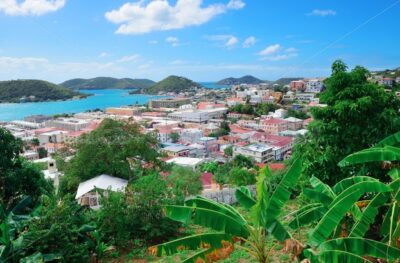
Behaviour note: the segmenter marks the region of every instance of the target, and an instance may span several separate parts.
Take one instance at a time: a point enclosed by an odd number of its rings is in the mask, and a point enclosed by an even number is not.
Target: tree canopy
[[[338,168],[337,163],[351,153],[371,146],[390,134],[400,130],[400,102],[393,93],[386,92],[383,87],[367,81],[368,72],[365,68],[358,66],[347,72],[347,66],[341,61],[335,61],[332,66],[332,76],[325,81],[326,89],[321,95],[321,103],[326,103],[326,107],[312,108],[311,112],[314,119],[308,127],[308,132],[302,143],[296,146],[294,152],[294,156],[304,156],[305,166],[305,174],[319,178],[329,184],[333,184],[357,171],[353,168]],[[370,166],[369,175],[386,177],[382,172],[377,171],[376,175]]]

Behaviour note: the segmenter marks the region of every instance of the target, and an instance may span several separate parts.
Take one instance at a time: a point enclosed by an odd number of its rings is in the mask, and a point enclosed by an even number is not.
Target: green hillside
[[[13,80],[9,81],[0,81],[0,103],[9,102],[37,102],[44,101],[65,100],[70,99],[77,96],[80,97],[86,97],[87,95],[76,92],[55,84],[46,81],[38,80]]]
[[[248,75],[238,78],[234,78],[232,77],[221,80],[217,82],[217,84],[222,85],[230,85],[249,84],[258,84],[263,83],[265,82],[261,80],[250,75]]]
[[[172,92],[176,93],[192,91],[198,89],[196,88],[201,88],[201,85],[189,79],[183,77],[177,76],[170,76],[166,78],[157,83],[150,87],[144,89],[143,92],[149,94],[155,94]]]
[[[146,88],[152,86],[155,82],[151,80],[147,79],[136,79],[124,78],[120,79],[108,77],[96,77],[98,78],[86,79],[81,79],[79,78],[66,81],[60,84],[61,86],[72,89],[141,89]]]

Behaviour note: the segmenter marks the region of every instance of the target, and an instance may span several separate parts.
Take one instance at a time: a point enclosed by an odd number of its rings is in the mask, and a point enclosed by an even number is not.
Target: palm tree
[[[296,247],[302,247],[299,243],[291,237],[290,233],[285,228],[278,219],[282,208],[289,199],[292,191],[301,174],[301,160],[296,160],[282,179],[276,188],[272,193],[267,178],[271,176],[268,166],[261,170],[256,186],[257,190],[257,197],[255,200],[247,187],[242,187],[236,190],[236,195],[237,199],[242,206],[250,211],[252,216],[250,220],[246,220],[237,209],[229,205],[220,203],[201,197],[197,197],[187,200],[183,206],[166,206],[166,216],[185,225],[193,224],[213,229],[208,233],[196,234],[165,243],[151,248],[151,252],[159,256],[164,254],[169,255],[176,253],[182,249],[196,250],[201,249],[183,262],[194,262],[199,258],[204,258],[217,255],[217,250],[237,241],[235,246],[245,249],[251,255],[261,263],[269,262],[269,256],[273,248],[268,248],[265,241],[268,235],[272,235],[279,242],[287,242],[296,244]]]

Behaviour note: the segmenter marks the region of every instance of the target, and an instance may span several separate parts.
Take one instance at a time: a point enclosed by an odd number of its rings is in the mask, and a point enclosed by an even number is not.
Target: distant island
[[[231,85],[250,84],[256,84],[265,83],[266,81],[261,80],[250,75],[247,75],[239,78],[235,78],[231,77],[230,78],[226,78],[217,82],[218,85]]]
[[[62,86],[66,88],[78,90],[83,89],[142,89],[147,88],[155,84],[155,82],[151,80],[147,79],[138,79],[124,78],[120,79],[109,77],[95,77],[97,78],[85,79],[79,78],[68,80],[60,84]]]
[[[188,92],[198,90],[196,89],[201,88],[203,87],[199,84],[191,80],[184,77],[178,76],[173,76],[173,75],[164,79],[149,87],[142,89],[142,93],[149,94],[175,93]]]
[[[65,100],[75,98],[83,98],[88,96],[87,94],[83,94],[49,82],[40,80],[12,80],[10,81],[0,81],[0,103],[40,102],[47,101]]]

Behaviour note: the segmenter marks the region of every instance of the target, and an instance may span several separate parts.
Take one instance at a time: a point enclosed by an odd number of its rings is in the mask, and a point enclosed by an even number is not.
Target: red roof
[[[253,131],[250,129],[242,128],[242,127],[235,125],[229,125],[230,129],[231,132],[234,133],[247,133]]]
[[[284,170],[286,167],[284,163],[269,163],[268,165],[271,171]],[[265,164],[263,163],[257,163],[257,165],[261,168],[265,167]]]
[[[282,119],[272,118],[271,119],[263,120],[263,124],[269,125],[272,124],[279,124],[288,122]]]
[[[201,176],[201,177],[203,188],[207,188],[212,185],[213,181],[213,174],[208,172],[207,173],[203,173]]]

